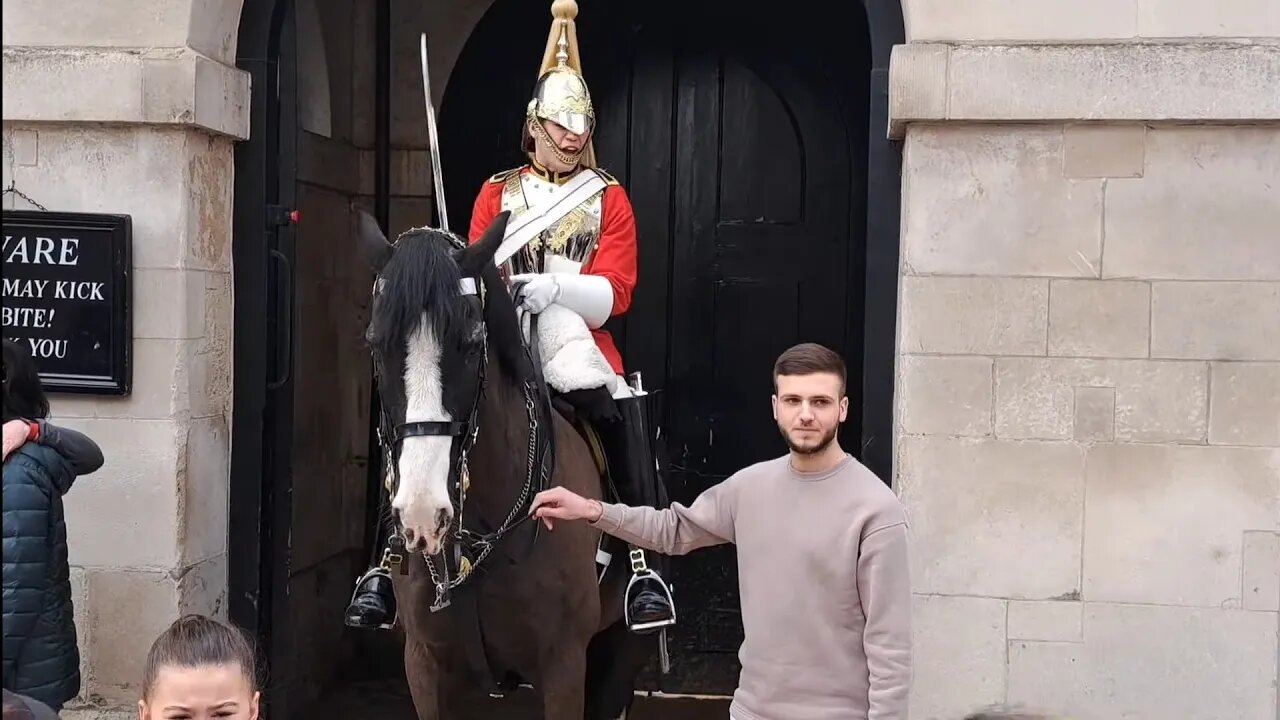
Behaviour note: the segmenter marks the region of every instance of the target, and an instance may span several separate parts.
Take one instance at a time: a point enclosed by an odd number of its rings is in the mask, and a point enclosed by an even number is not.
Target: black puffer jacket
[[[37,699],[56,710],[78,693],[80,684],[79,661],[70,587],[66,532],[62,496],[69,490],[77,475],[95,471],[102,461],[100,453],[86,468],[83,457],[69,459],[49,445],[27,443],[14,452],[3,465],[3,688]]]

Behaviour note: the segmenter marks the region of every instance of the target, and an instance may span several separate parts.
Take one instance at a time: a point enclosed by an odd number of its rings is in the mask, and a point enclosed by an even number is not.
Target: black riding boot
[[[384,548],[380,564],[371,566],[357,581],[351,600],[344,614],[344,623],[350,627],[364,629],[387,629],[392,627],[396,618],[397,608],[390,574],[403,560],[403,542],[394,529],[390,529],[390,539]],[[380,524],[378,539],[382,538],[387,529],[384,524]]]
[[[620,422],[601,423],[600,427],[611,478],[621,501],[627,505],[664,508],[668,504],[665,490],[657,471],[654,418],[655,394],[616,400],[622,418]],[[659,571],[666,559],[654,553],[630,546],[627,560],[632,572],[626,595],[626,617],[629,628],[637,632],[652,631],[675,623],[676,617],[671,591]]]

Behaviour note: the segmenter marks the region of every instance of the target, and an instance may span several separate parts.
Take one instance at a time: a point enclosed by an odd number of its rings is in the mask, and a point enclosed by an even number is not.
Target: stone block
[[[204,294],[205,319],[203,337],[194,343],[190,385],[190,414],[192,418],[229,417],[232,391],[232,279],[230,274],[207,273]]]
[[[3,46],[92,47],[181,47],[185,44],[193,0],[157,0],[141,5],[130,0],[62,0],[53,13],[47,5],[33,4],[14,5],[6,14],[3,30]]]
[[[1280,610],[1280,534],[1272,532],[1249,531],[1244,534],[1243,557],[1243,608],[1249,610],[1275,612]]]
[[[1080,280],[1055,280],[1050,283],[1049,294],[1048,355],[1057,356],[1086,357],[1147,357],[1149,350],[1150,328],[1150,285],[1139,282]]]
[[[1280,530],[1280,455],[1268,449],[1154,445],[1099,445],[1088,450],[1084,521],[1084,600],[1207,607],[1241,607],[1242,539],[1246,530]]]
[[[187,187],[185,199],[184,267],[227,273],[231,272],[231,231],[233,207],[233,183],[228,180],[234,176],[232,141],[228,138],[199,133],[187,133],[185,139],[186,172],[184,177]]]
[[[1211,368],[1209,431],[1208,438],[1210,444],[1262,446],[1280,447],[1280,363],[1212,363]]]
[[[144,42],[144,49],[117,49],[97,47],[4,47],[3,80],[6,93],[5,121],[99,123],[143,123],[187,125],[245,140],[249,130],[248,106],[249,77],[246,72],[215,61],[187,48],[158,48]],[[46,92],[47,87],[59,87],[59,93]],[[75,103],[65,102],[68,97],[77,98]]]
[[[89,593],[92,599],[89,609],[89,620],[92,639],[91,650],[94,668],[87,694],[98,697],[108,705],[136,705],[148,649],[153,642],[178,615],[176,584],[167,573],[130,570],[88,570]]]
[[[1083,442],[1109,442],[1115,439],[1115,424],[1116,392],[1114,387],[1075,387],[1074,395],[1073,439]]]
[[[905,0],[903,4],[908,42],[1004,42],[1093,40],[1130,38],[1136,35],[1135,0],[1087,0],[1074,4],[1043,3],[1031,4],[1014,0]]]
[[[1105,243],[1102,276],[1160,279],[1213,280],[1280,280],[1280,241],[1276,231],[1280,221],[1280,135],[1280,127],[1272,126],[1212,127],[1160,127],[1147,131],[1146,172],[1142,179],[1109,179],[1105,189]]]
[[[236,46],[239,30],[243,0],[228,2],[224,0],[184,0],[190,7],[190,21],[186,45],[222,63],[234,64]]]
[[[171,569],[178,559],[178,481],[187,432],[186,424],[167,420],[115,419],[87,419],[65,423],[87,434],[101,447],[105,460],[104,466],[93,474],[79,478],[65,497],[70,562],[87,569],[121,567]]]
[[[889,116],[891,121],[896,118],[911,118],[916,121],[942,120],[946,119],[947,87],[947,61],[950,50],[949,45],[912,42],[893,46],[891,53],[890,64]],[[889,133],[891,137],[901,137],[905,127],[891,127]]]
[[[179,269],[140,269],[133,272],[133,333],[135,339],[189,339],[203,336],[204,325],[206,273]]]
[[[1245,37],[1274,38],[1280,35],[1280,9],[1273,0],[1215,0],[1211,2],[1200,2],[1196,0],[1137,0],[1137,19],[1138,35],[1145,38],[1241,38]]]
[[[1006,644],[1006,603],[999,599],[918,595],[913,598],[914,674],[910,704],[913,718],[959,718],[979,706],[1003,700],[1005,692]]]
[[[948,119],[974,121],[1121,121],[1270,120],[1280,116],[1280,94],[1269,92],[1280,69],[1280,46],[1264,44],[1093,43],[1077,45],[956,46],[950,53],[949,67]],[[1041,13],[1045,8],[1044,4],[1029,5],[1026,12]],[[1149,143],[1147,174],[1152,174]]]
[[[14,175],[17,186],[41,204],[67,211],[131,214],[132,218],[134,268],[181,268],[182,244],[174,239],[181,227],[186,188],[182,163],[174,161],[183,155],[184,132],[173,129],[159,129],[148,127],[49,126],[40,130],[40,162],[37,166],[16,168]]]
[[[5,161],[10,161],[17,166],[29,167],[37,165],[39,159],[38,142],[38,130],[16,128],[11,130],[5,129]]]
[[[133,388],[130,396],[103,398],[88,396],[73,397],[61,396],[54,401],[55,413],[61,416],[76,417],[159,419],[185,416],[190,410],[189,380],[192,354],[199,340],[135,339],[133,343]]]
[[[216,618],[225,622],[227,618],[227,556],[224,554],[202,560],[196,564],[182,568],[177,577],[178,607],[178,615],[195,613]]]
[[[1280,360],[1280,283],[1163,282],[1153,284],[1151,357],[1156,358],[1175,358],[1217,360]]]
[[[184,469],[178,488],[181,514],[183,521],[180,564],[185,567],[226,553],[229,504],[229,435],[224,416],[192,420],[189,425],[185,445]]]
[[[1019,599],[1078,598],[1085,462],[1080,448],[1071,444],[912,437],[899,438],[898,489],[913,521],[913,582],[918,593],[968,594]]]
[[[1082,617],[1083,605],[1079,602],[1029,601],[1010,601],[1008,619],[1008,640],[1024,640],[1066,642],[1078,642],[1082,640]]]
[[[1120,125],[1084,125],[1076,124],[1066,126],[1064,133],[1063,171],[1066,178],[1134,178],[1143,176],[1145,157],[1145,126],[1140,124]]]
[[[923,277],[905,276],[902,280],[901,353],[918,353],[1017,355],[1041,355],[1045,353],[1048,317],[1048,281],[1043,279]]]
[[[1206,434],[1207,416],[1208,367],[1203,363],[1125,360],[998,358],[995,365],[995,434],[1002,438],[1062,440],[1076,437],[1074,422],[1080,415],[1074,407],[1077,389],[1089,388],[1115,389],[1114,437],[1120,440],[1148,442],[1203,442]],[[1097,414],[1101,409],[1094,405],[1083,418],[1091,422],[1091,428],[1082,430],[1086,435],[1099,429],[1092,421],[1101,421]],[[1102,397],[1090,397],[1086,401],[1106,402]]]
[[[1062,172],[1063,135],[1060,128],[963,126],[915,126],[908,131],[905,162],[903,249],[908,272],[918,274],[1013,275],[1098,277],[1101,253],[1102,181],[1066,179]]]
[[[983,357],[955,357],[905,356],[901,359],[902,374],[900,388],[902,402],[900,412],[902,431],[911,434],[967,436],[986,436],[991,434],[992,398],[992,359]]]
[[[1241,611],[1086,603],[1084,614],[1084,643],[1011,641],[1009,648],[1008,700],[1065,718],[1176,718],[1180,720],[1273,720],[1276,710],[1277,614]]]
[[[81,686],[75,702],[84,702],[87,698],[87,681],[92,672],[90,620],[89,609],[91,600],[88,591],[87,573],[83,568],[72,566],[69,570],[73,616],[76,632],[79,657],[79,668],[81,676]]]

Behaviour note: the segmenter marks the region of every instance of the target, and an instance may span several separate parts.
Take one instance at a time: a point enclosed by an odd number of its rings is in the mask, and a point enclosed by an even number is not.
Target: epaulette
[[[595,170],[605,181],[607,186],[615,186],[620,184],[616,178],[609,173],[600,168],[595,168]]]
[[[509,178],[523,170],[525,166],[520,166],[502,171],[491,176],[488,181],[489,183],[500,184],[505,183]]]

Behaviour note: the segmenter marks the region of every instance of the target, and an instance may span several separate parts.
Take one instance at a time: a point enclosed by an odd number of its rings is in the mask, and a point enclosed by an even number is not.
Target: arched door
[[[672,498],[686,503],[739,468],[787,452],[770,414],[771,367],[780,351],[799,341],[818,341],[841,352],[848,360],[852,411],[840,439],[850,452],[860,453],[866,215],[866,148],[870,58],[864,12],[857,4],[824,21],[771,16],[766,8],[702,2],[685,4],[676,19],[649,4],[610,5],[608,15],[584,6],[578,21],[584,68],[600,120],[595,142],[601,163],[624,183],[636,212],[640,246],[640,279],[629,314],[610,322],[628,369],[642,371],[647,386],[664,392],[663,428],[672,465],[666,481]],[[445,94],[441,127],[452,224],[465,228],[475,191],[489,173],[524,162],[518,151],[519,126],[546,36],[547,10],[543,3],[498,2],[477,28],[461,57]],[[730,546],[696,552],[677,561],[674,580],[681,620],[671,637],[673,673],[649,678],[648,685],[669,692],[728,694],[735,688],[739,671],[736,654],[742,638],[735,551]]]

